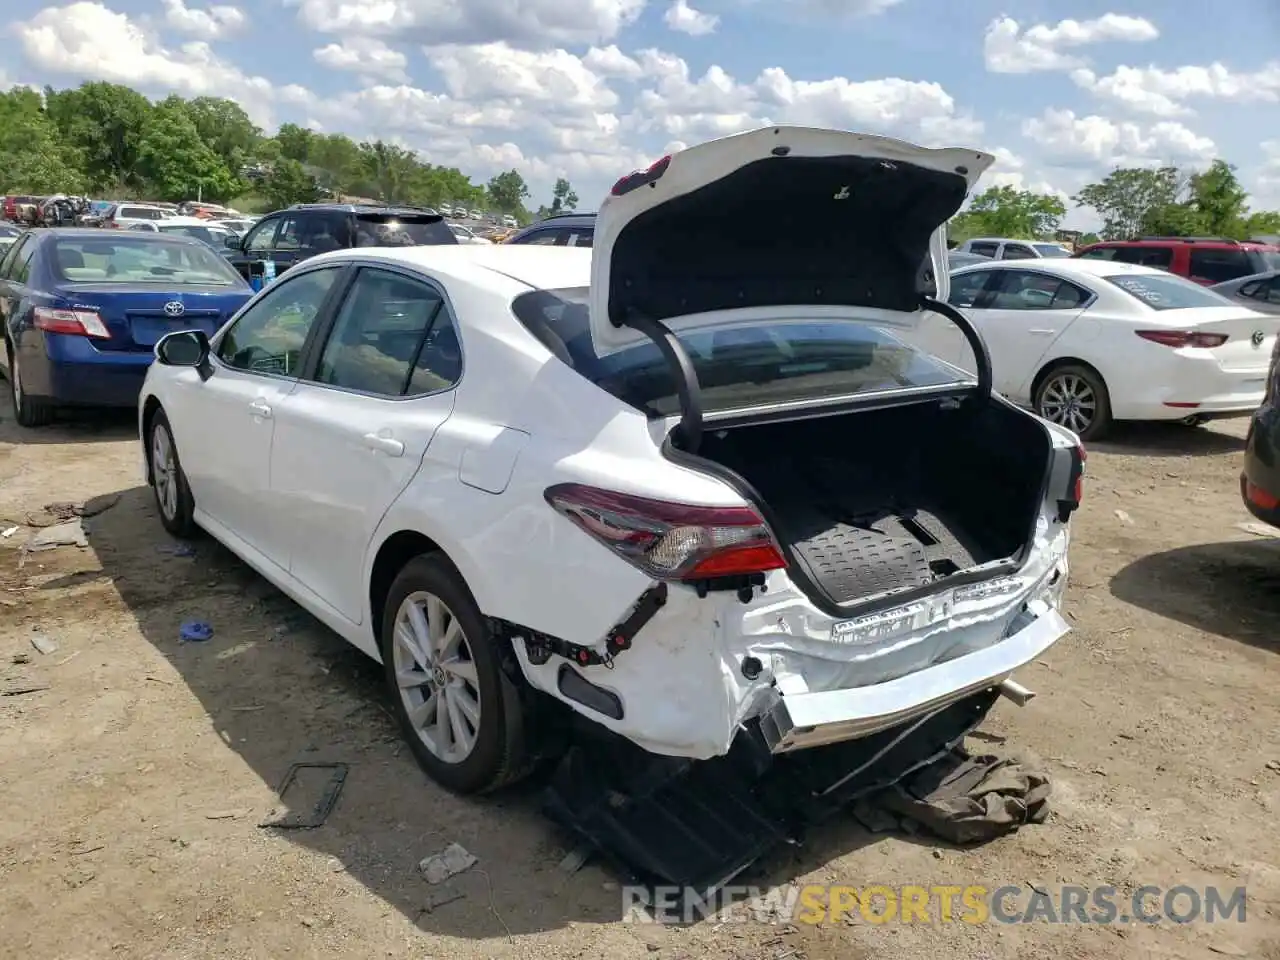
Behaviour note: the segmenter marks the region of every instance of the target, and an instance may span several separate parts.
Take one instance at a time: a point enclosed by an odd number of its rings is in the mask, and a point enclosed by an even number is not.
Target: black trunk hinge
[[[676,386],[681,412],[678,447],[689,454],[696,453],[700,445],[703,429],[703,408],[700,386],[695,368],[689,355],[675,334],[664,323],[630,309],[624,318],[610,317],[614,326],[629,326],[650,338],[659,349],[670,368]]]
[[[949,320],[959,328],[973,351],[977,365],[978,384],[980,396],[986,397],[993,392],[993,377],[990,353],[980,333],[968,318],[960,311],[949,304],[926,296],[921,298],[921,306],[925,309],[941,315]]]
[[[628,615],[608,632],[604,640],[604,652],[599,651],[597,647],[577,644],[511,624],[506,624],[504,632],[513,637],[524,637],[527,658],[535,665],[545,664],[554,656],[561,657],[583,667],[601,665],[611,669],[616,656],[631,647],[633,641],[640,631],[666,603],[669,589],[665,583],[657,583],[648,588],[639,598]]]

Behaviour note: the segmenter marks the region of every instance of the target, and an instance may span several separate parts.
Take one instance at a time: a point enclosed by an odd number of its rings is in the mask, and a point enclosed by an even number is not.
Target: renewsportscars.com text
[[[1069,884],[1053,888],[1031,888],[1025,885],[982,885],[884,886],[810,885],[767,889],[729,886],[706,892],[676,887],[623,887],[623,919],[635,922],[686,924],[712,918],[725,922],[820,924],[834,922],[1007,924],[1030,923],[1109,925],[1139,923],[1245,922],[1247,893],[1243,887],[1232,888],[1142,885],[1129,892],[1112,886],[1087,887]]]

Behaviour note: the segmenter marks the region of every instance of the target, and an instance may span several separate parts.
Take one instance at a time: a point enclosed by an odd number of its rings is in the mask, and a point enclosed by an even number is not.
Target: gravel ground
[[[833,824],[754,870],[752,883],[1116,885],[1248,886],[1247,923],[1129,925],[867,924],[800,926],[701,923],[671,928],[622,922],[617,880],[594,863],[570,876],[558,869],[565,842],[539,815],[529,789],[478,802],[453,798],[426,781],[402,746],[380,700],[379,671],[219,547],[206,540],[194,558],[174,555],[141,485],[129,418],[79,421],[44,431],[20,431],[0,406],[0,523],[23,528],[0,542],[0,692],[47,688],[0,698],[0,919],[5,955],[29,958],[136,958],[626,957],[848,960],[943,955],[958,958],[1280,957],[1280,768],[1280,644],[1280,540],[1246,532],[1236,487],[1244,425],[1133,427],[1090,451],[1086,501],[1076,522],[1067,610],[1075,630],[1019,679],[1040,693],[1025,709],[1001,703],[984,728],[999,750],[1031,750],[1054,778],[1053,813],[1048,822],[971,851],[864,832],[850,821]],[[326,826],[312,831],[272,832],[256,826],[277,804],[275,789],[288,766],[299,759],[349,763],[345,792]],[[90,521],[89,546],[33,554],[21,568],[18,547],[60,500],[109,507]],[[415,864],[455,840],[479,857],[479,865],[442,886],[427,885]],[[179,644],[178,624],[193,617],[211,621],[217,633],[208,644]],[[44,655],[30,643],[36,631],[59,645]]]

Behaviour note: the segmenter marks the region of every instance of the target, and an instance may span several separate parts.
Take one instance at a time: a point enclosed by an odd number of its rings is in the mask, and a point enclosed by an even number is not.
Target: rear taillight
[[[1082,444],[1069,448],[1057,448],[1056,457],[1068,456],[1069,460],[1065,490],[1060,486],[1058,495],[1058,519],[1060,523],[1067,523],[1070,517],[1081,505],[1084,491],[1083,484],[1087,454]],[[1060,477],[1059,469],[1054,469],[1053,474]]]
[[[659,580],[691,582],[748,576],[786,567],[786,561],[777,542],[761,515],[749,506],[733,507],[699,506],[646,498],[579,484],[555,485],[544,492],[548,503],[598,541],[649,576]]]
[[[1136,332],[1138,336],[1150,341],[1174,348],[1192,347],[1207,348],[1214,348],[1223,345],[1228,339],[1228,335],[1224,334],[1177,330],[1140,330]]]
[[[76,335],[104,339],[110,338],[110,333],[97,311],[82,309],[67,309],[36,307],[34,311],[34,324],[37,328],[53,333]]]

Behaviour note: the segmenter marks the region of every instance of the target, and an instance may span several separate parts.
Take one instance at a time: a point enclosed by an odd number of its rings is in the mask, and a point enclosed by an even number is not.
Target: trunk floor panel
[[[544,813],[613,864],[626,878],[648,886],[676,886],[705,893],[727,883],[780,844],[799,842],[805,829],[842,813],[854,801],[887,788],[945,757],[981,723],[1000,694],[992,688],[940,709],[922,719],[857,740],[772,757],[752,730],[744,731],[727,757],[699,762],[677,761],[648,754],[621,739],[576,744],[562,759],[547,790]]]

